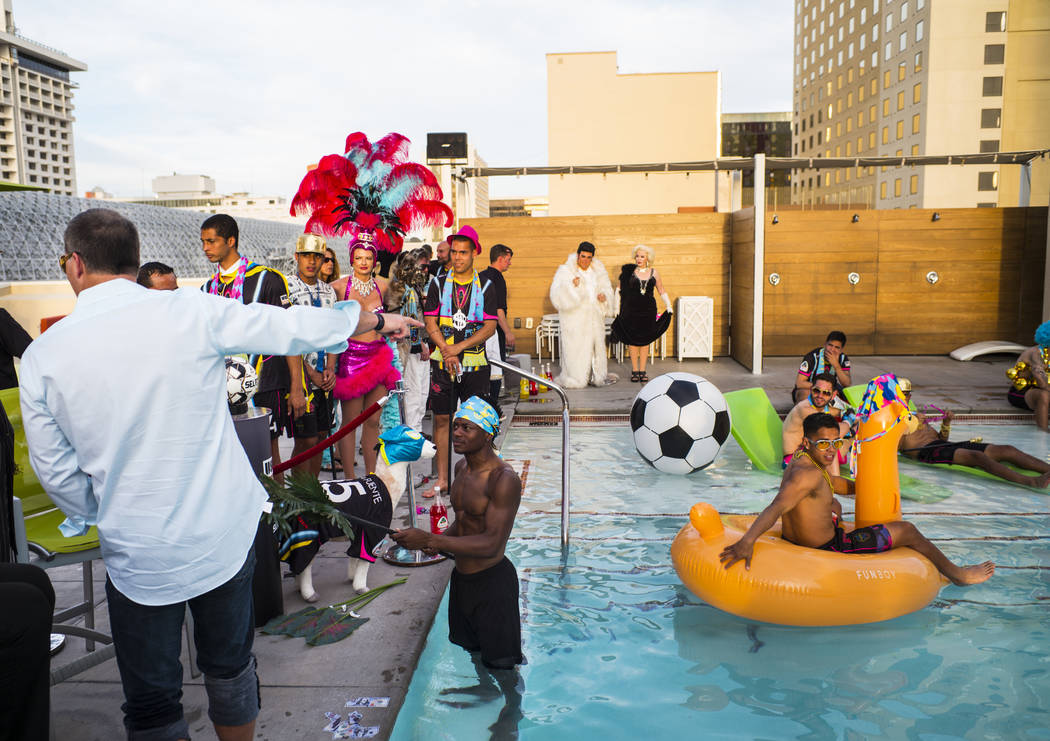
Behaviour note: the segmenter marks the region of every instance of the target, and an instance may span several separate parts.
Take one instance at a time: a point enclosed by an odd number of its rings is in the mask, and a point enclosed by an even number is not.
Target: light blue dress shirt
[[[53,501],[76,523],[97,524],[103,558],[113,585],[131,600],[146,605],[166,605],[190,599],[223,584],[238,571],[251,547],[266,497],[239,442],[227,405],[225,355],[237,354],[297,355],[321,347],[337,353],[357,326],[359,305],[346,301],[337,309],[248,305],[188,288],[155,292],[126,279],[113,279],[81,291],[71,314],[48,329],[24,352],[20,371],[21,407],[32,467]]]

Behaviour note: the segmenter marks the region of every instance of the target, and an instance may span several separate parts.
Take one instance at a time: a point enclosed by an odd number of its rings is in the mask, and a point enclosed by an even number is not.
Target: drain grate
[[[629,423],[630,415],[570,415],[570,421],[571,425],[595,426],[622,426]],[[559,427],[563,418],[559,415],[524,415],[516,414],[511,423],[510,427]]]

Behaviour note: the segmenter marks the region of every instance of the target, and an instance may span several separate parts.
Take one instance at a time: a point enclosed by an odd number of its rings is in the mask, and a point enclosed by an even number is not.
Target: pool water
[[[744,453],[730,440],[715,465],[688,477],[661,474],[642,462],[634,450],[629,426],[574,427],[572,434],[572,516],[570,552],[563,563],[560,546],[560,430],[512,427],[501,453],[526,478],[522,504],[507,551],[521,579],[524,652],[529,663],[501,685],[447,639],[446,603],[442,603],[392,735],[392,739],[590,739],[595,738],[870,739],[1050,739],[1050,496],[973,476],[903,464],[902,473],[954,492],[947,500],[902,503],[905,516],[957,563],[997,562],[994,578],[973,588],[946,586],[932,606],[887,622],[843,628],[796,628],[756,623],[713,609],[682,587],[670,562],[669,547],[695,501],[708,501],[724,512],[758,512],[773,498],[780,480],[752,469]],[[1050,453],[1050,437],[1033,426],[963,425],[956,423],[954,438],[1013,444],[1044,461]],[[852,499],[842,499],[846,514],[852,512]]]

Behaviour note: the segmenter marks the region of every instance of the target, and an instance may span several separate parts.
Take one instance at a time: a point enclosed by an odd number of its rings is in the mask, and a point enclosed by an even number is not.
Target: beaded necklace
[[[644,280],[638,277],[638,273],[639,269],[636,267],[635,273],[635,277],[638,278],[639,286],[639,291],[643,296],[646,292],[649,282],[653,277],[652,268],[646,268],[650,271],[648,276]]]
[[[360,281],[353,272],[350,277],[353,290],[359,294],[362,298],[366,297],[372,293],[374,289],[374,281],[371,277],[366,281]]]

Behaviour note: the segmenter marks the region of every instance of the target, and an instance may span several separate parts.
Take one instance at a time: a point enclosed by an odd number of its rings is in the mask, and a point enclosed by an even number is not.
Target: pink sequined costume
[[[401,375],[393,365],[393,352],[387,342],[381,338],[368,342],[363,342],[350,338],[348,342],[348,349],[339,355],[336,370],[337,377],[333,395],[336,399],[347,400],[364,396],[379,385],[383,385],[388,389],[394,388]],[[350,280],[348,280],[344,299],[349,298]],[[376,293],[379,294],[378,285],[374,284]],[[382,311],[381,306],[376,311]]]

